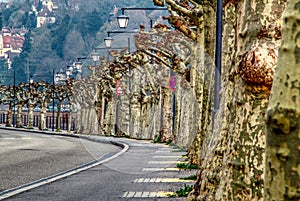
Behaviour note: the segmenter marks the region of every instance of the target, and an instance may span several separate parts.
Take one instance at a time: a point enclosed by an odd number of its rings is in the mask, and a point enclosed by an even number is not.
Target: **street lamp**
[[[29,80],[29,83],[32,84],[34,80],[33,81],[32,75]]]
[[[92,60],[94,61],[94,65],[96,65],[96,62],[99,61],[100,57],[100,54],[96,52],[92,52],[94,53],[91,53]]]
[[[67,68],[65,72],[66,74],[68,80],[71,74],[71,69],[69,67],[68,70]]]
[[[113,38],[109,36],[105,38],[104,37],[104,42],[106,47],[109,48],[112,46]]]
[[[82,62],[80,62],[79,60],[76,62],[74,62],[74,65],[78,72],[81,73],[82,71]],[[78,59],[78,58],[77,57],[77,59]]]
[[[119,27],[123,29],[127,28],[129,20],[129,17],[123,14],[119,16],[118,15],[117,19]],[[123,10],[122,11],[123,13]]]
[[[104,38],[104,40],[106,48],[111,48],[113,40],[113,38],[109,36],[111,35],[109,34],[124,33],[140,33],[137,31],[122,31],[117,30],[113,31],[107,31],[108,37]],[[128,39],[129,41],[129,47],[130,45],[130,39]]]
[[[129,16],[126,16],[124,13],[125,10],[169,10],[165,7],[160,7],[144,8],[133,8],[129,7],[131,8],[121,8],[122,14],[123,15],[118,16],[117,19],[119,27],[123,29],[127,28],[129,20]],[[151,21],[151,29],[152,27],[152,19]]]

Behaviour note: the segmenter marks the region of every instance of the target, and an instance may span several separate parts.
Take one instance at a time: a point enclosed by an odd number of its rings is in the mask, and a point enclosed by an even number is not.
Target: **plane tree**
[[[300,179],[299,166],[300,163],[299,158],[300,154],[299,150],[300,116],[300,70],[299,66],[300,60],[299,50],[300,46],[300,35],[299,16],[300,0],[291,0],[287,2],[287,7],[283,16],[282,27],[282,40],[279,52],[279,56],[269,102],[266,115],[267,117],[266,155],[265,168],[266,166],[264,200],[299,200],[300,196],[299,191],[299,183]]]
[[[187,200],[232,200],[236,199],[245,200],[263,200],[263,181],[265,145],[265,132],[266,126],[264,121],[274,74],[274,69],[277,63],[277,50],[281,41],[281,30],[282,13],[285,8],[286,0],[269,2],[257,1],[230,1],[223,1],[223,27],[222,74],[221,91],[215,94],[220,97],[219,111],[215,111],[215,119],[210,118],[207,110],[200,111],[202,115],[199,119],[199,132],[189,153],[191,158],[200,165],[197,184]],[[176,0],[152,0],[158,5],[167,5],[170,12],[169,22],[174,27],[201,44],[206,54],[197,54],[199,58],[204,58],[204,65],[209,68],[213,67],[208,59],[214,57],[216,1]],[[206,91],[205,76],[204,69],[198,69],[199,79],[194,79],[205,88],[195,88],[197,92],[197,98],[200,108],[205,104]],[[202,16],[193,15],[197,10],[202,11]],[[198,76],[191,71],[191,79]],[[210,126],[213,119],[215,127]]]

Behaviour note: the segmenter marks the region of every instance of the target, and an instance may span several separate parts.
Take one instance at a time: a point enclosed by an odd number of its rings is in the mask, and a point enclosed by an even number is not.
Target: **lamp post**
[[[52,131],[54,131],[54,110],[55,102],[54,104],[55,90],[55,72],[53,69],[53,75],[52,73],[53,77],[52,84],[53,89],[52,94],[53,99],[52,102],[53,100],[52,107],[53,107],[52,110],[53,108],[52,113]]]
[[[137,31],[122,31],[116,30],[114,31],[107,31],[108,36],[105,38],[104,39],[105,44],[106,48],[111,48],[113,40],[113,38],[109,36],[112,34],[121,33],[140,33]],[[128,38],[128,49],[130,49],[130,38]],[[130,53],[130,50],[129,51]]]
[[[121,29],[126,29],[128,25],[129,20],[129,16],[126,16],[124,13],[125,10],[163,10],[161,11],[166,10],[168,10],[168,8],[164,7],[156,7],[144,8],[142,7],[138,8],[134,8],[128,7],[130,8],[121,8],[122,13],[123,14],[117,17],[118,24]],[[152,18],[150,22],[151,23],[151,27],[150,25],[151,29],[153,25],[152,22]]]
[[[13,118],[12,119],[13,123],[13,127],[15,127],[15,106],[16,92],[16,81],[15,77],[16,79],[15,72],[14,70],[13,79],[13,94],[14,92],[13,99]]]
[[[214,106],[213,112],[212,127],[214,130],[215,116],[215,115],[219,109],[220,101],[220,95],[221,83],[222,63],[222,25],[223,27],[222,18],[222,0],[217,0],[216,19],[216,36],[215,55],[215,77]]]

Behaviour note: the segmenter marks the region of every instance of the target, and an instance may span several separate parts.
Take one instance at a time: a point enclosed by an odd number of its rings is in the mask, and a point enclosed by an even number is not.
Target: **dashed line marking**
[[[172,164],[183,163],[187,163],[184,161],[149,161],[148,164]]]
[[[144,168],[141,170],[145,172],[160,171],[180,171],[180,169],[178,168]]]
[[[34,138],[28,138],[24,137],[20,138],[12,137],[9,137],[5,138],[0,138],[0,140],[30,140]]]
[[[169,196],[174,195],[174,192],[163,191],[153,192],[136,192],[128,191],[130,192],[125,192],[122,197],[125,198],[142,198],[149,197],[147,198],[154,197],[171,197]]]
[[[170,150],[172,149],[168,147],[164,147],[162,148],[158,148],[158,150]]]
[[[134,180],[134,183],[182,183],[180,182],[185,183],[193,183],[196,181],[192,180],[188,180],[177,178],[139,178]]]
[[[172,151],[168,150],[159,150],[155,151],[155,153],[170,153]]]
[[[160,156],[162,155],[158,156],[153,156],[152,158],[160,159],[169,158],[187,158],[186,156],[182,157],[184,156],[178,155],[172,155],[174,156],[170,155]]]

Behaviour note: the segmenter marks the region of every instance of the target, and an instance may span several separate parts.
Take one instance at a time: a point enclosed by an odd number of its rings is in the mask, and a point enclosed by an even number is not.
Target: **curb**
[[[30,183],[26,184],[10,189],[0,192],[0,200],[2,200],[21,193],[50,183],[58,180],[78,173],[89,169],[114,159],[123,154],[129,149],[129,145],[126,144],[122,142],[113,141],[111,140],[93,139],[88,136],[84,136],[80,135],[55,133],[41,131],[27,130],[11,128],[4,128],[0,127],[0,129],[13,130],[38,133],[45,134],[56,135],[72,137],[78,138],[82,137],[85,139],[97,142],[105,143],[109,143],[122,148],[122,150],[111,156],[106,158],[106,156],[105,155],[95,160],[68,170],[37,180]]]

